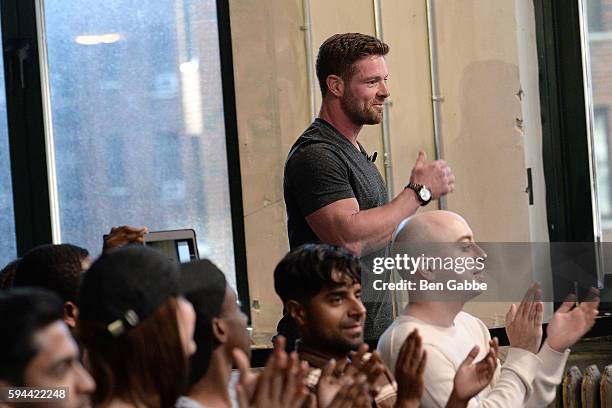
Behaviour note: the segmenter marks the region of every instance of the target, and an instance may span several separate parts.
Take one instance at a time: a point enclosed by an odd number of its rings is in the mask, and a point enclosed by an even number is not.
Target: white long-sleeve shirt
[[[379,339],[378,348],[383,360],[393,372],[399,351],[406,338],[414,329],[418,329],[423,341],[423,347],[427,352],[427,362],[424,375],[425,390],[420,406],[426,408],[444,408],[453,389],[453,381],[456,371],[474,345],[481,347],[475,361],[480,361],[488,351],[490,336],[489,331],[482,321],[464,312],[459,312],[452,327],[441,327],[432,325],[410,316],[399,316]],[[544,407],[554,400],[557,385],[561,382],[564,368],[569,352],[560,353],[552,349],[545,343],[537,355],[519,348],[510,348],[503,366],[498,365],[492,382],[480,393],[469,401],[468,408],[491,408]]]

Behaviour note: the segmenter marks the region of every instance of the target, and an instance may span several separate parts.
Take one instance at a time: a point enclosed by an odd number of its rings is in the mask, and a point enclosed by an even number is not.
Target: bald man
[[[452,391],[453,378],[466,353],[475,345],[479,346],[478,362],[487,352],[491,335],[482,320],[462,311],[464,303],[479,294],[479,290],[449,291],[446,283],[451,279],[481,283],[483,269],[466,270],[459,279],[455,271],[445,270],[440,264],[422,264],[417,267],[415,274],[403,274],[401,278],[416,282],[426,281],[428,288],[439,286],[446,289],[433,293],[417,283],[410,292],[410,303],[379,339],[378,349],[385,362],[393,371],[400,345],[413,329],[418,329],[422,337],[428,360],[424,375],[425,390],[421,403],[422,407],[443,407]],[[599,301],[597,297],[572,309],[575,302],[570,298],[555,313],[547,326],[547,340],[541,348],[543,304],[539,301],[540,291],[536,285],[532,285],[518,308],[513,304],[506,318],[506,329],[511,345],[504,365],[498,368],[490,385],[470,400],[468,408],[483,407],[544,407],[554,400],[556,387],[560,383],[570,347],[584,335],[594,324]],[[486,253],[474,242],[474,234],[465,220],[457,214],[446,211],[432,211],[414,216],[399,225],[393,247],[393,254],[461,259],[465,263],[468,258],[474,264],[486,261]]]

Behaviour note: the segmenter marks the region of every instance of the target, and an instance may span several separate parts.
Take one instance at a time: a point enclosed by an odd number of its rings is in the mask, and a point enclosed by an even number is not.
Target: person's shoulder
[[[296,142],[290,152],[288,159],[290,160],[297,157],[301,158],[321,155],[332,156],[337,156],[337,148],[331,143],[325,140],[313,138],[300,137]]]
[[[321,123],[317,121],[315,121],[300,135],[291,148],[288,155],[288,161],[294,157],[299,157],[308,156],[314,154],[331,154],[336,155],[339,149],[335,140],[329,134],[329,130],[325,129]]]
[[[437,342],[440,337],[436,331],[436,327],[410,316],[400,315],[394,321],[385,331],[381,336],[378,343],[377,348],[384,362],[393,370],[395,366],[396,361],[399,351],[409,335],[416,329],[421,337],[424,350],[434,349],[438,348]]]
[[[383,333],[380,338],[378,344],[378,349],[389,347],[392,343],[401,342],[414,330],[417,329],[421,332],[422,326],[418,320],[408,316],[400,315],[393,322]]]
[[[463,311],[456,316],[455,321],[455,325],[460,326],[472,333],[474,335],[482,336],[484,341],[488,341],[490,337],[489,329],[483,321],[475,316]]]
[[[457,315],[455,319],[455,324],[461,324],[480,328],[480,329],[484,328],[488,331],[487,327],[484,322],[475,316],[461,310]]]
[[[300,138],[294,145],[288,155],[285,166],[288,171],[293,169],[301,171],[304,169],[315,168],[319,170],[328,166],[335,168],[339,166],[343,168],[346,164],[337,148],[334,145],[323,140],[313,139],[304,139]]]

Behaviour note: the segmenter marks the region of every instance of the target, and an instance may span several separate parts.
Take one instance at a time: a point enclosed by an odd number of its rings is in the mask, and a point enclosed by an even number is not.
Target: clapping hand
[[[423,376],[426,363],[426,353],[422,348],[422,339],[416,328],[405,340],[399,352],[396,364],[395,372],[395,376],[398,386],[398,390],[397,405],[402,407],[411,406],[418,407],[424,390],[424,383]]]
[[[592,287],[589,298],[576,307],[576,300],[574,295],[569,295],[564,302],[554,314],[547,326],[547,343],[553,349],[559,352],[563,352],[577,342],[582,336],[588,332],[595,323],[595,319],[598,313],[597,309],[600,301],[599,297],[599,291]]]
[[[472,348],[465,359],[459,367],[454,378],[454,386],[451,398],[467,403],[469,400],[483,390],[491,381],[494,375],[497,366],[498,344],[497,337],[489,341],[490,349],[486,356],[478,363],[474,363],[474,359],[478,356],[479,348],[477,345]]]
[[[286,354],[285,349],[285,338],[279,337],[276,342],[274,350],[269,358],[263,371],[255,378],[243,378],[243,373],[247,367],[244,366],[244,353],[238,349],[234,349],[234,356],[241,372],[240,379],[236,386],[237,396],[240,408],[300,408],[306,400],[308,393],[305,384],[305,379],[308,372],[308,366],[304,363],[300,363],[296,353]],[[252,381],[255,381],[254,388]]]
[[[368,392],[373,399],[376,396],[379,390],[376,385],[378,378],[385,372],[385,367],[379,353],[376,351],[368,355],[368,345],[364,343],[355,351],[350,353],[350,359],[344,359],[338,362],[331,359],[323,369],[318,385],[317,399],[320,407],[326,407],[342,386],[343,379],[349,379],[351,383],[355,382],[363,375],[368,386]]]
[[[357,370],[347,367],[345,363],[338,365],[333,358],[326,365],[322,370],[317,386],[317,406],[320,408],[336,408],[353,407],[353,406],[366,408],[371,406],[371,392],[367,375],[361,373]]]
[[[530,286],[526,294],[518,308],[513,304],[506,316],[506,331],[511,346],[524,349],[536,354],[540,348],[543,332],[542,328],[543,318],[543,305],[541,301],[541,291],[539,284],[535,283]]]
[[[324,408],[369,408],[372,407],[367,379],[365,375],[360,375],[355,379],[345,378],[342,383],[332,402]],[[323,408],[320,404],[318,408]]]
[[[365,342],[357,349],[359,350],[350,353],[350,361],[347,365],[347,371],[354,377],[358,373],[364,374],[368,383],[372,396],[375,396],[378,391],[375,386],[376,382],[380,375],[382,375],[386,369],[378,351],[375,351],[367,355],[369,347]]]

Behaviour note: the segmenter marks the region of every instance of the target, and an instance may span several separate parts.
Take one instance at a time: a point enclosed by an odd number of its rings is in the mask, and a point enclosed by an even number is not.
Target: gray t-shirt
[[[305,218],[314,212],[338,200],[350,198],[357,199],[361,211],[381,206],[387,203],[387,190],[383,180],[375,164],[369,160],[363,147],[359,150],[353,145],[331,125],[318,117],[293,145],[285,165],[284,182],[284,194],[288,217],[288,233],[291,249],[307,243],[320,241],[308,224]]]
[[[291,250],[305,243],[321,242],[307,222],[306,217],[316,211],[340,199],[355,198],[361,211],[382,206],[388,202],[387,188],[381,175],[376,166],[361,145],[359,150],[330,124],[324,120],[317,118],[298,139],[290,150],[285,166],[284,179],[284,195],[288,218],[288,233]],[[365,329],[365,340],[377,339],[392,321],[392,310],[389,295],[386,291],[373,291],[371,281],[374,277],[370,272],[373,258],[385,255],[385,248],[377,252],[366,255],[361,258],[363,266],[362,287],[363,300],[367,310]],[[279,333],[285,335],[291,343],[296,335],[295,326],[284,318],[279,325]],[[378,275],[375,279],[386,279]]]

